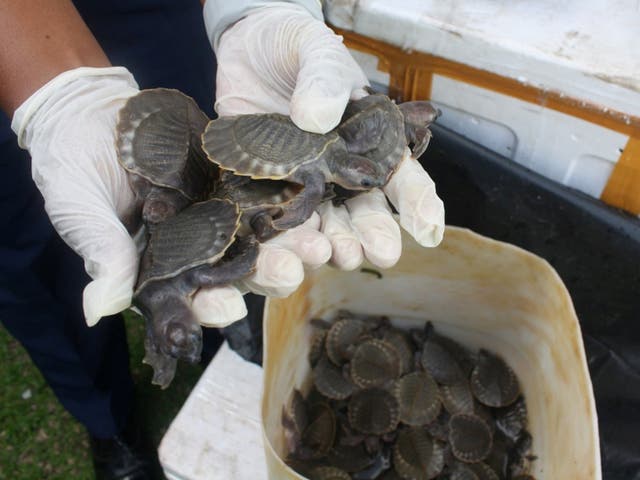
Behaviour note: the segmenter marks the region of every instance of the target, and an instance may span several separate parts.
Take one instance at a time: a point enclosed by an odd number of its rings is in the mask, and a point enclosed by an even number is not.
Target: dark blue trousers
[[[29,155],[18,147],[6,116],[0,114],[0,320],[7,329],[25,348],[64,407],[96,437],[110,437],[120,431],[126,422],[132,404],[133,384],[128,367],[128,350],[121,316],[103,318],[96,327],[87,328],[82,312],[82,290],[89,280],[84,270],[82,260],[69,249],[54,231],[43,208],[43,200],[31,178]],[[76,6],[114,65],[125,66],[133,73],[141,88],[165,87],[178,89],[193,97],[211,118],[213,112],[215,60],[205,34],[199,0],[76,0]],[[209,331],[208,336],[218,345],[219,334]]]

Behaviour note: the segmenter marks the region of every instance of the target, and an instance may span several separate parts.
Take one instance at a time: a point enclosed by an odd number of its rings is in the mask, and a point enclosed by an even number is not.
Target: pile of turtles
[[[395,328],[386,317],[357,316],[349,312],[339,312],[334,321],[312,320],[314,331],[309,355],[313,384],[306,398],[296,389],[283,409],[282,420],[288,452],[286,461],[296,471],[312,480],[425,480],[434,478],[456,480],[534,480],[529,473],[533,458],[530,454],[532,438],[527,429],[527,411],[517,378],[508,365],[498,356],[485,350],[474,353],[451,339],[436,332],[432,324],[427,323],[426,328],[407,331]]]
[[[276,114],[239,115],[209,120],[192,99],[174,89],[144,90],[128,100],[120,112],[117,128],[117,149],[120,163],[126,170],[140,206],[139,215],[146,226],[147,241],[134,294],[134,302],[146,319],[145,361],[154,368],[153,382],[166,388],[173,379],[178,358],[194,362],[199,359],[202,343],[202,332],[191,310],[191,299],[199,288],[227,285],[252,273],[255,268],[259,243],[306,221],[321,202],[331,198],[335,201],[386,184],[400,162],[407,146],[411,145],[415,157],[424,152],[430,138],[429,126],[439,113],[427,102],[409,102],[397,105],[384,95],[373,93],[359,100],[350,102],[339,125],[325,135],[306,132],[296,127],[288,116]]]

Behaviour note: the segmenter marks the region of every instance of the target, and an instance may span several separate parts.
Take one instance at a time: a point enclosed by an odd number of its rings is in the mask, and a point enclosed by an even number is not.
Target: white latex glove
[[[93,278],[84,290],[83,304],[86,321],[90,326],[96,324],[101,317],[117,313],[130,306],[138,271],[139,255],[143,246],[143,236],[138,236],[138,247],[122,222],[132,221],[136,205],[126,172],[119,164],[115,144],[117,114],[128,98],[137,94],[139,90],[131,74],[124,67],[109,68],[81,68],[63,73],[34,93],[14,114],[12,125],[22,147],[28,149],[32,157],[32,175],[45,200],[45,207],[54,227],[69,246],[84,259],[86,272]],[[314,266],[325,263],[331,255],[331,246],[318,229],[320,222],[317,214],[299,228],[300,235],[293,240],[288,232],[274,240],[269,246],[261,246],[256,273],[239,285],[198,292],[193,299],[193,309],[203,324],[221,326],[241,318],[247,313],[241,293],[250,290],[275,296],[291,294],[303,280],[302,262]]]
[[[275,297],[286,297],[295,291],[304,279],[304,264],[312,268],[317,267],[327,262],[331,255],[331,245],[325,236],[319,232],[320,218],[316,213],[299,227],[287,231],[268,241],[261,244],[257,262],[256,273],[233,286],[207,289],[201,288],[194,297],[192,308],[197,319],[202,325],[221,328],[246,316],[247,312],[242,295],[249,291],[263,295]]]
[[[118,112],[128,98],[138,93],[138,87],[132,76],[125,68],[79,68],[61,74],[39,89],[16,110],[12,122],[12,128],[18,136],[20,146],[29,150],[32,158],[32,176],[45,201],[45,208],[54,227],[66,243],[84,259],[85,267],[92,279],[83,292],[83,306],[87,323],[92,326],[103,316],[117,313],[129,307],[138,269],[138,249],[121,220],[130,218],[134,209],[134,195],[129,185],[125,171],[119,166],[115,146],[115,129]]]
[[[228,115],[275,112],[289,115],[300,128],[317,133],[326,133],[338,124],[348,101],[367,95],[363,88],[368,82],[366,77],[337,35],[302,7],[287,2],[270,2],[268,6],[255,8],[223,33],[216,47],[218,64],[216,110],[221,116]],[[401,241],[399,228],[388,207],[385,194],[399,211],[401,225],[423,246],[435,246],[441,241],[444,229],[444,210],[442,202],[436,195],[433,181],[417,162],[407,155],[383,192],[377,190],[358,196],[339,208],[326,203],[319,208],[322,219],[321,229],[332,244],[332,262],[341,269],[357,268],[365,257],[374,264],[384,268],[395,264],[401,255]],[[205,6],[205,22],[208,8],[219,8],[220,0],[208,0]],[[206,22],[209,33],[216,31],[216,26]]]

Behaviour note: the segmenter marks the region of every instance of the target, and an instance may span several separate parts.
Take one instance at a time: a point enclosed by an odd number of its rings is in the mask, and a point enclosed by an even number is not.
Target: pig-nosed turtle
[[[147,321],[146,362],[154,368],[153,383],[166,387],[172,380],[178,357],[194,362],[200,358],[202,332],[190,308],[192,295],[200,288],[209,288],[228,284],[253,272],[258,254],[257,242],[253,236],[237,238],[235,234],[239,227],[240,213],[237,205],[227,200],[214,199],[205,202],[195,203],[163,222],[149,226],[150,236],[141,263],[138,281],[134,295],[134,304],[141,310]]]
[[[202,151],[200,137],[209,119],[199,108],[193,99],[176,90],[159,88],[143,91],[128,100],[119,113],[116,144],[120,163],[130,174],[129,179],[135,193],[143,204],[142,216],[145,223],[157,223],[173,215],[190,203],[204,200],[210,189],[215,170]]]
[[[288,116],[277,114],[255,114],[224,117],[213,120],[208,124],[202,138],[203,147],[209,159],[223,169],[231,171],[236,175],[247,176],[256,179],[285,180],[305,186],[301,192],[273,217],[266,212],[260,229],[267,232],[285,230],[303,223],[323,199],[326,183],[333,183],[345,189],[360,191],[384,186],[398,165],[409,142],[413,143],[416,154],[425,150],[430,134],[427,126],[437,117],[437,111],[427,102],[411,102],[398,106],[384,95],[375,94],[350,102],[338,127],[324,135],[303,131],[294,124]],[[409,121],[405,121],[404,110]]]

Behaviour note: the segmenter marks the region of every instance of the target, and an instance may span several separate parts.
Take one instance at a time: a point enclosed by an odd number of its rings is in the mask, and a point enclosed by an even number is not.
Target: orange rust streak
[[[623,209],[633,214],[640,215],[640,138],[630,138],[611,175],[601,197],[603,201],[609,204]]]
[[[390,96],[400,101],[430,98],[430,82],[425,86],[421,85],[425,78],[431,79],[433,74],[437,74],[543,106],[640,139],[640,117],[628,115],[622,112],[609,109],[605,112],[602,107],[594,103],[567,96],[556,90],[545,90],[529,85],[525,85],[516,80],[440,57],[420,52],[408,52],[380,41],[334,27],[336,33],[343,36],[348,47],[378,56],[381,71],[390,72]]]

